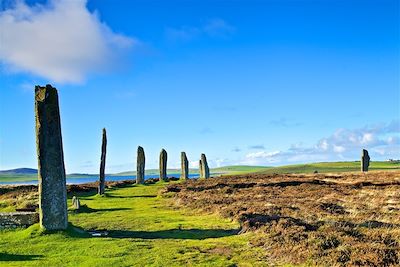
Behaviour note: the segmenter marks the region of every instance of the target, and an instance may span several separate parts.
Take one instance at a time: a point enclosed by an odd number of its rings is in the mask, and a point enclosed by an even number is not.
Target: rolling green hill
[[[259,166],[254,166],[238,165],[236,166],[227,166],[215,168],[211,168],[210,170],[211,174],[217,175],[218,174],[228,174],[226,173],[232,174],[245,173],[256,172],[268,169],[271,167]],[[129,171],[125,172],[122,172],[114,174],[111,174],[111,176],[131,176],[136,175],[136,171]],[[149,169],[147,170],[146,171],[146,175],[156,175],[160,174],[158,169]],[[181,170],[179,169],[168,169],[167,173],[170,174],[177,174],[181,172]],[[190,168],[188,173],[194,174],[198,174],[199,170],[194,168]]]
[[[288,165],[284,166],[268,168],[261,173],[312,173],[317,170],[319,173],[336,172],[345,172],[360,171],[360,161],[355,161],[353,162],[325,162],[305,164]],[[369,170],[400,170],[400,162],[378,161],[371,161],[369,168]]]
[[[288,165],[276,167],[256,166],[249,166],[243,165],[219,167],[210,169],[211,175],[234,175],[250,173],[263,173],[267,174],[274,173],[312,173],[316,171],[319,173],[336,172],[343,172],[360,171],[360,163],[358,160],[353,162],[326,162],[303,164]],[[25,173],[18,171],[14,172],[6,171],[0,172],[0,182],[23,182],[35,180],[37,179],[37,174],[32,174],[32,169],[30,169],[29,173]],[[369,170],[400,170],[400,162],[396,161],[391,162],[387,161],[371,161]],[[136,175],[136,171],[129,171],[113,174],[106,174],[109,176],[132,176]],[[69,174],[66,178],[78,178],[94,176],[97,177],[97,174]],[[158,175],[158,169],[150,169],[146,171],[146,175]],[[180,169],[168,169],[168,174],[171,175],[180,173]],[[192,174],[198,174],[198,169],[191,169],[188,171]]]

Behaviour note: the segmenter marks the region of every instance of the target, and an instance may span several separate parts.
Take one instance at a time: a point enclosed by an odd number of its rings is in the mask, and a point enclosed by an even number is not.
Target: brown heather
[[[265,252],[265,262],[277,265],[290,263],[323,266],[400,266],[400,171],[373,171],[366,173],[319,174],[307,175],[282,175],[254,174],[199,180],[189,180],[185,183],[169,185],[166,192],[175,192],[176,204],[207,212],[219,213],[223,216],[238,220],[241,224],[241,233],[255,231],[257,237],[250,240],[249,245],[263,248]]]

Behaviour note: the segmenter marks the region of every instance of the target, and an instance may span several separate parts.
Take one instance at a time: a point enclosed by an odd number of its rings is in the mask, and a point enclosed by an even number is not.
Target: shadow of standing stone
[[[67,195],[65,169],[64,163],[59,106],[57,90],[50,85],[46,85],[46,87],[35,86],[35,109],[36,131],[36,137],[38,164],[39,194],[39,210],[40,226],[48,230],[66,230],[68,225],[67,210]]]

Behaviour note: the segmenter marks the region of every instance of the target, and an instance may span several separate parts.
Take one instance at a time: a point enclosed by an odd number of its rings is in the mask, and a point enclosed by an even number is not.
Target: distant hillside
[[[261,172],[264,173],[312,173],[316,171],[320,173],[335,172],[345,172],[360,171],[360,161],[355,161],[353,162],[325,162],[305,164],[288,165],[284,166],[269,168]],[[400,170],[400,163],[395,161],[371,161],[370,163],[369,170]]]
[[[225,173],[233,174],[262,171],[271,167],[259,166],[253,166],[239,165],[237,166],[228,166],[215,168],[211,168],[210,170],[211,174],[227,174]],[[110,174],[113,176],[132,176],[136,175],[136,171],[125,171],[127,172],[122,172],[114,174]],[[159,170],[157,169],[149,169],[147,170],[146,171],[146,175],[155,175],[159,174]],[[168,169],[167,172],[169,174],[176,174],[181,172],[181,170],[179,169]],[[199,170],[194,168],[190,168],[188,173],[195,174],[199,173]]]
[[[37,169],[27,168],[19,168],[15,169],[7,170],[0,171],[0,174],[9,175],[37,175]]]
[[[114,176],[134,176],[136,175],[136,171],[124,171],[126,172],[122,172],[113,174],[109,174],[109,175]],[[146,169],[145,171],[146,175],[155,175],[159,174],[159,170],[157,169]],[[168,169],[167,172],[169,174],[171,174],[180,173],[180,169]],[[191,168],[190,172],[194,171]]]
[[[237,165],[235,166],[227,166],[215,168],[211,169],[211,172],[214,173],[220,173],[222,174],[227,173],[232,174],[247,173],[260,172],[271,168],[272,167],[262,166],[253,166],[241,165]]]
[[[355,161],[351,162],[326,162],[303,164],[289,165],[276,167],[254,166],[228,166],[210,169],[211,176],[226,175],[232,175],[258,172],[267,174],[272,173],[282,174],[280,173],[312,173],[316,171],[319,173],[338,172],[351,172],[360,170],[360,161]],[[28,168],[20,168],[18,169],[0,171],[0,182],[18,182],[37,180],[37,170]],[[400,170],[400,161],[371,161],[369,170]],[[67,175],[68,178],[78,178],[94,176],[98,177],[98,174],[85,174],[75,173]],[[136,171],[129,171],[113,174],[106,174],[109,176],[132,176],[136,175]],[[180,169],[168,169],[168,174],[176,176],[180,174]],[[146,171],[146,175],[158,175],[159,173],[158,169],[150,169]],[[198,174],[198,169],[189,169],[190,174]]]

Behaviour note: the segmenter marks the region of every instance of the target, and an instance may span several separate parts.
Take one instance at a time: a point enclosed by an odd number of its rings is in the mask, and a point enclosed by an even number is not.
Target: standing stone
[[[160,176],[160,180],[164,180],[164,182],[167,178],[167,153],[163,148],[160,153],[159,168]]]
[[[79,198],[77,198],[75,204],[75,209],[78,210],[80,209],[80,202]]]
[[[75,204],[77,200],[77,197],[75,196],[73,196],[72,200],[72,204],[75,208]]]
[[[140,146],[138,146],[137,153],[137,164],[136,183],[138,184],[142,184],[144,183],[145,173],[145,156],[144,149]]]
[[[184,180],[188,179],[189,170],[188,165],[188,160],[185,152],[181,152],[181,179],[185,179]]]
[[[204,174],[203,170],[203,166],[201,158],[199,161],[199,178],[204,178],[203,172]]]
[[[202,173],[203,177],[201,178],[209,178],[210,176],[209,169],[207,161],[205,154],[201,154],[201,161],[202,165],[201,170],[202,168]]]
[[[367,172],[368,170],[369,165],[370,161],[370,158],[367,150],[365,149],[362,150],[361,161],[361,171],[363,172]]]
[[[78,198],[75,196],[73,196],[72,201],[73,208],[76,210],[79,210],[80,208],[80,202],[79,198]]]
[[[35,86],[35,110],[36,132],[36,139],[38,163],[39,197],[39,208],[40,226],[47,230],[62,230],[66,229],[68,225],[67,204],[67,198],[66,179],[63,152],[61,128],[59,108],[58,95],[57,90],[50,85],[46,85],[46,87]]]
[[[103,128],[102,141],[101,156],[100,169],[99,184],[98,193],[99,195],[103,195],[105,190],[105,170],[106,156],[107,138],[106,134],[106,130],[107,129]]]

